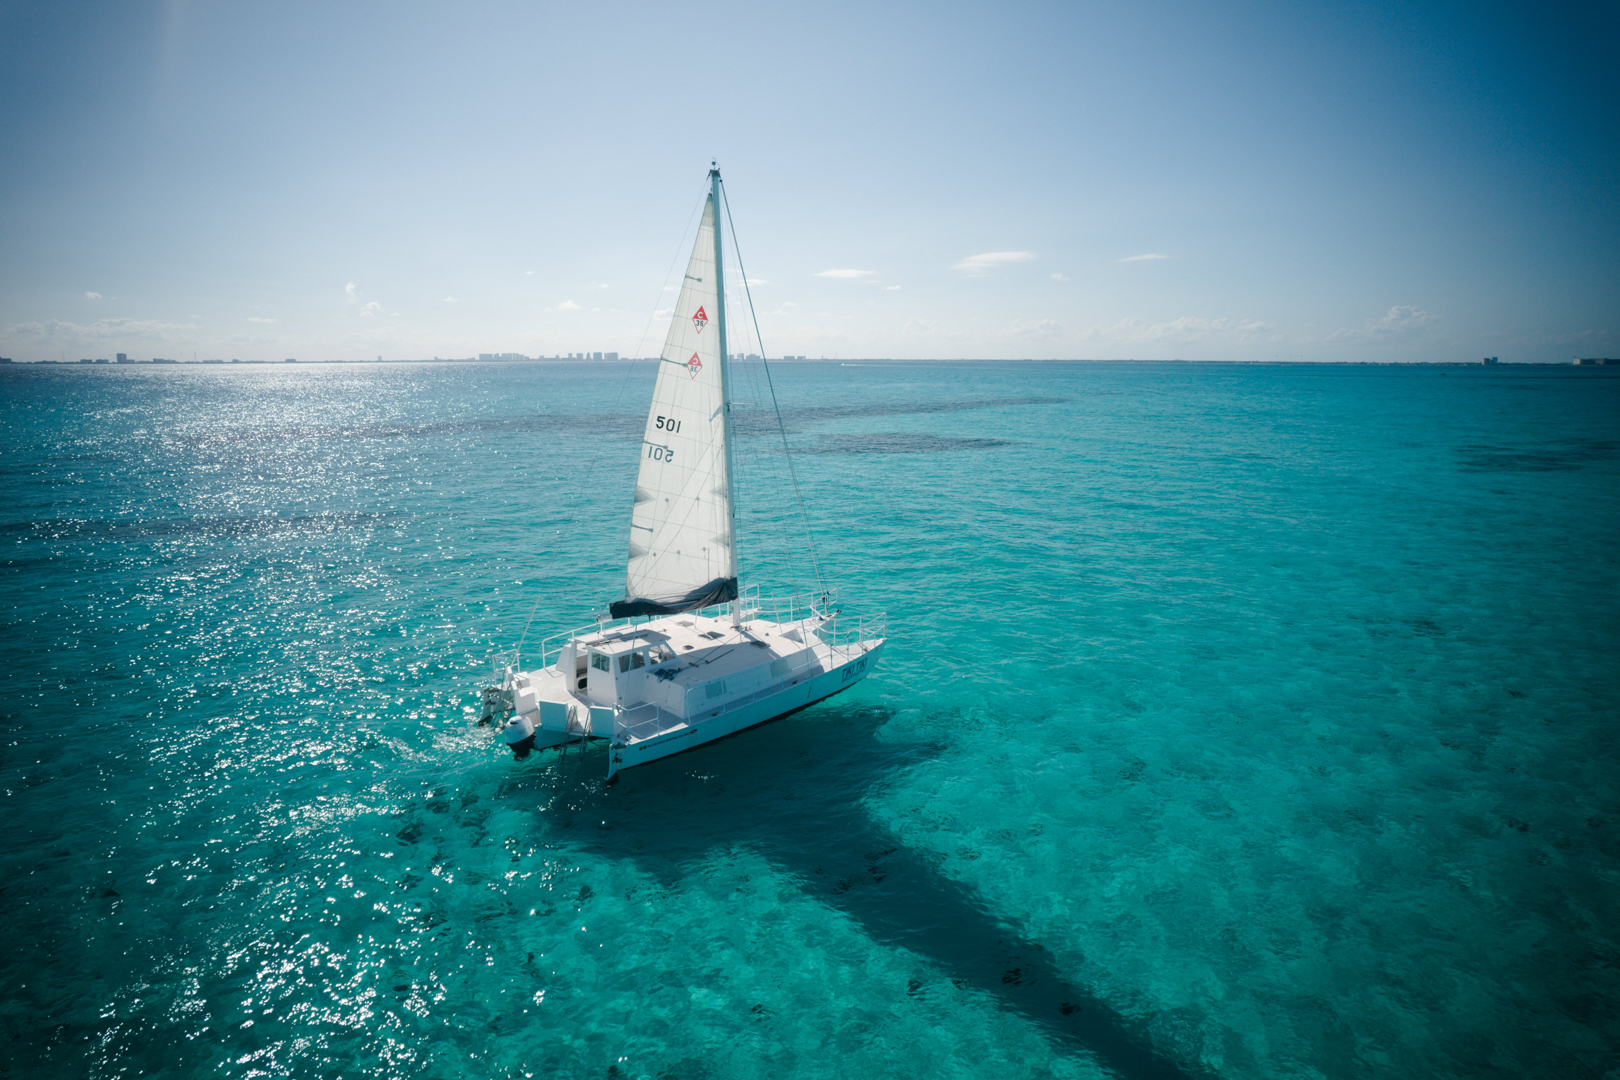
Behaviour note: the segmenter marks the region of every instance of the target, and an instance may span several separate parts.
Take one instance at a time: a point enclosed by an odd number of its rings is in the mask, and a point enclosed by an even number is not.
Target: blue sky
[[[1541,361],[1620,353],[1620,93],[1613,71],[1620,21],[1616,5],[1122,4],[603,5],[215,4],[0,5],[0,353],[23,361],[94,356],[346,359],[658,350],[671,264],[683,256],[711,157],[726,177],[769,356],[1114,358]]]

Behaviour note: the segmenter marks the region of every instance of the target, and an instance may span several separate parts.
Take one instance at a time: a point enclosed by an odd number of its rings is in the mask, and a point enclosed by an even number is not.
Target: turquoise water
[[[787,719],[603,783],[601,748],[512,762],[470,713],[495,651],[584,621],[621,592],[631,482],[652,365],[409,365],[230,369],[0,369],[3,874],[7,953],[0,965],[0,1076],[221,1077],[1275,1077],[1620,1075],[1620,621],[1620,378],[1572,369],[1034,364],[793,364],[774,371],[823,567],[850,610],[889,611],[892,641],[878,672],[852,691]],[[759,371],[740,372],[743,577],[768,591],[813,583]]]

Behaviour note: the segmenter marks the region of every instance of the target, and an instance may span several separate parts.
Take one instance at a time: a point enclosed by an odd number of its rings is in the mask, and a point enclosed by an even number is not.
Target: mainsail
[[[611,617],[670,614],[729,601],[738,595],[734,539],[724,360],[725,332],[717,219],[718,177],[711,173],[711,189],[662,353],[642,446],[631,522],[626,599],[611,604]]]

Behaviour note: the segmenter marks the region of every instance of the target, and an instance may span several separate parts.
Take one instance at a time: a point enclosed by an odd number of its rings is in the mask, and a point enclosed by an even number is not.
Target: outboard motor
[[[517,760],[525,759],[535,747],[536,735],[534,725],[526,714],[515,714],[505,724],[505,738],[508,745],[513,751]]]
[[[497,686],[483,688],[482,695],[482,714],[479,722],[480,726],[489,725],[501,710],[502,704],[502,688]]]

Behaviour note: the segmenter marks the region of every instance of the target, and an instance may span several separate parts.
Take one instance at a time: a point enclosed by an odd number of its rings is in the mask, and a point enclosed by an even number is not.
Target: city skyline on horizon
[[[1620,366],[1620,358],[1574,357],[1564,360],[1501,360],[1497,356],[1473,360],[1405,361],[1314,361],[1299,357],[1274,357],[1237,360],[1117,357],[954,357],[906,358],[871,356],[827,356],[789,355],[762,358],[752,353],[731,356],[732,363],[795,363],[924,365],[939,364],[1160,364],[1270,367],[1289,366],[1406,366],[1579,367]],[[659,355],[635,357],[597,351],[564,355],[482,354],[464,357],[439,357],[352,359],[315,358],[251,359],[229,358],[190,359],[129,357],[123,352],[112,358],[47,359],[17,362],[8,357],[0,357],[0,365],[68,367],[97,366],[193,366],[302,364],[306,366],[335,365],[486,364],[627,364],[658,363]]]

